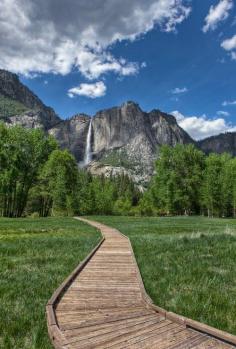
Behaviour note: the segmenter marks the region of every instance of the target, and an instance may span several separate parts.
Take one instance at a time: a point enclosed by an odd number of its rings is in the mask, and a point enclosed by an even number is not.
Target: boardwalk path
[[[236,348],[236,337],[165,311],[152,305],[151,301],[146,294],[144,288],[129,240],[116,230],[95,222],[88,222],[100,230],[105,238],[98,248],[94,251],[83,264],[79,266],[55,293],[47,306],[47,312],[48,328],[51,339],[55,348],[76,349],[94,348],[101,349],[109,348],[116,349],[130,348],[135,349],[144,348],[171,349],[185,349],[189,348],[202,349],[212,348],[219,349]],[[221,340],[226,339],[231,345]],[[215,339],[212,335],[222,339]]]

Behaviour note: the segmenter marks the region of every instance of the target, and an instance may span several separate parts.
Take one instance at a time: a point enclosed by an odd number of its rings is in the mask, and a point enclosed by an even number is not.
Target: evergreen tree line
[[[139,191],[127,175],[121,175],[114,178],[97,177],[93,177],[85,171],[79,170],[75,158],[66,150],[60,150],[54,138],[50,136],[46,136],[44,132],[38,129],[28,130],[21,127],[14,127],[8,128],[4,124],[0,124],[0,216],[11,217],[20,217],[26,215],[33,215],[45,217],[51,215],[96,214],[125,214],[131,210],[133,206],[137,205],[141,195]]]
[[[162,215],[179,215],[202,214],[211,217],[236,217],[236,158],[230,155],[225,153],[221,155],[212,153],[208,157],[201,151],[192,145],[178,145],[174,148],[167,146],[163,146],[161,150],[160,156],[156,163],[156,174],[153,178],[148,189],[140,201],[139,205],[140,213],[146,215],[151,215],[155,214]]]

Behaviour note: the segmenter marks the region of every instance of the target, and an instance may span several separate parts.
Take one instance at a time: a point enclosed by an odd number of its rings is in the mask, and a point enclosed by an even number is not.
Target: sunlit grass
[[[86,256],[98,242],[100,238],[100,234],[90,227],[80,222],[70,218],[48,218],[46,219],[0,219],[0,337],[0,348],[9,349],[47,349],[52,348],[48,339],[45,314],[45,306],[53,292],[70,273]]]
[[[226,331],[236,334],[236,220],[224,219],[209,219],[201,217],[146,218],[126,217],[98,217],[93,218],[118,229],[125,234],[130,237],[147,291],[156,304],[169,310],[203,322]]]

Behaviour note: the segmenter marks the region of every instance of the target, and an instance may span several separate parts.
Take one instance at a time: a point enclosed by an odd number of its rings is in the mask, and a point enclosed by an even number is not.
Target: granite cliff
[[[206,153],[214,151],[220,153],[227,151],[236,156],[236,133],[225,134],[209,138],[200,142],[195,142],[178,124],[175,117],[156,109],[145,113],[136,102],[129,101],[119,106],[97,112],[93,117],[83,114],[78,114],[66,120],[61,119],[52,108],[45,106],[38,97],[19,81],[18,76],[0,69],[0,119],[10,125],[21,125],[28,128],[41,128],[55,137],[62,148],[68,148],[74,155],[79,165],[84,165],[87,138],[90,122],[91,126],[90,148],[91,152],[91,162],[85,166],[94,174],[114,175],[122,172],[126,173],[133,178],[136,183],[143,185],[149,181],[154,169],[154,161],[157,157],[161,146],[165,144],[173,146],[179,143],[185,144],[194,143]]]
[[[4,120],[7,123],[15,125],[16,124],[21,125],[25,127],[39,127],[47,130],[60,121],[60,118],[56,114],[52,108],[45,106],[41,100],[27,87],[21,83],[17,75],[4,70],[0,70],[0,118]]]
[[[119,107],[103,110],[99,112],[91,118],[86,115],[77,115],[66,121],[63,121],[49,130],[50,134],[54,135],[63,148],[69,148],[77,159],[78,163],[82,163],[85,155],[85,143],[90,121],[92,122],[92,134],[91,138],[92,162],[88,165],[88,169],[95,174],[103,174],[108,175],[123,172],[128,173],[138,183],[142,184],[148,181],[153,171],[153,163],[158,154],[161,145],[166,144],[174,146],[178,143],[193,143],[193,141],[187,133],[182,129],[178,125],[175,118],[158,110],[154,110],[149,113],[142,111],[138,104],[130,101]]]
[[[234,156],[236,156],[236,132],[232,132],[230,133],[226,133],[211,137],[210,137],[198,142],[198,145],[204,152],[208,154],[213,152],[218,153],[220,154],[225,152],[229,153]]]

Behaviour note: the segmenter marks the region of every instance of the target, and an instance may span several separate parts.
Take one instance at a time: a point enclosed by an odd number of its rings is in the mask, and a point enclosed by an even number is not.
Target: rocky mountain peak
[[[125,111],[129,110],[132,111],[141,111],[141,109],[138,103],[137,103],[133,101],[128,101],[124,102],[121,106],[122,107],[117,107],[120,108]]]
[[[169,123],[174,124],[172,125],[177,125],[177,121],[175,117],[173,115],[169,114],[163,112],[158,109],[153,109],[149,114],[150,117],[152,117],[165,120]]]
[[[78,113],[80,114],[76,114],[69,119],[67,120],[75,121],[84,122],[88,122],[91,118],[92,117],[88,115],[83,113]]]
[[[31,127],[32,123],[36,124],[32,121],[32,114],[33,112],[33,118],[37,120],[36,125],[40,122],[42,127],[47,130],[57,124],[60,120],[53,109],[44,105],[43,103],[28,87],[21,83],[17,75],[5,70],[0,70],[0,94],[1,98],[0,103],[0,110],[2,110],[1,117],[3,113],[5,118],[15,117],[14,110],[9,111],[8,102],[11,101],[16,104],[17,107],[19,103],[24,109],[24,123],[27,128],[27,117],[29,117],[29,127]],[[11,124],[12,120],[8,119]]]

